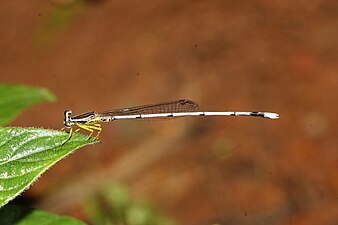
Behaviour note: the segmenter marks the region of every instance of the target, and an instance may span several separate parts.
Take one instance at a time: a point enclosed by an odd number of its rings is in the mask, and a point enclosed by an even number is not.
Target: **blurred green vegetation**
[[[35,34],[35,40],[36,44],[40,47],[44,47],[52,42],[56,34],[66,29],[70,26],[72,21],[74,17],[85,5],[85,1],[81,1],[77,1],[72,4],[65,6],[53,6],[46,12],[41,14],[42,18],[42,23],[37,28]]]
[[[6,84],[0,84],[0,126],[3,126],[11,122],[25,109],[35,104],[45,101],[54,102],[56,98],[50,91],[46,89],[22,85]]]
[[[154,207],[149,203],[144,201],[132,199],[129,194],[127,190],[123,185],[119,184],[112,184],[105,188],[95,195],[87,198],[83,205],[85,212],[89,219],[91,224],[98,225],[176,225],[177,223],[172,219],[162,215],[154,209]]]
[[[45,224],[52,225],[86,225],[81,221],[73,218],[62,216],[57,215],[49,213],[39,210],[25,207],[17,205],[10,204],[0,209],[0,224],[3,225],[47,225]]]

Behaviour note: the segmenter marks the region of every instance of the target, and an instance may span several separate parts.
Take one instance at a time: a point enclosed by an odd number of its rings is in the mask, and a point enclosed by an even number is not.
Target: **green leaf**
[[[0,224],[3,225],[86,225],[83,222],[76,219],[71,218],[52,214],[38,210],[33,209],[15,205],[8,205],[0,209]]]
[[[68,137],[67,133],[59,131],[34,128],[0,128],[0,207],[6,204],[26,189],[44,172],[55,163],[75,150],[88,144],[96,142],[92,140],[87,140],[86,136],[76,133],[74,133],[71,139],[63,145],[60,144]]]
[[[0,85],[0,127],[11,122],[21,112],[26,108],[34,104],[36,104],[44,100],[50,101],[54,101],[56,98],[51,92],[46,89],[42,88],[37,88],[28,86],[14,85],[7,84],[5,85]]]

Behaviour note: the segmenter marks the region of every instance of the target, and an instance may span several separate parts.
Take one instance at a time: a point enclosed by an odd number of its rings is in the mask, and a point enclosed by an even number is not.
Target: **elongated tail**
[[[159,113],[145,114],[125,115],[121,115],[109,116],[102,119],[107,119],[104,121],[121,120],[133,119],[154,118],[164,118],[177,117],[198,116],[252,116],[266,118],[273,119],[277,119],[279,118],[279,114],[270,112],[241,112],[232,111],[228,112],[187,112]]]

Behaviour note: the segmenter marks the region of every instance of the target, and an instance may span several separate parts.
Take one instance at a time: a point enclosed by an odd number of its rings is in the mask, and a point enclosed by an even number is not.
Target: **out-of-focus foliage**
[[[118,184],[114,184],[107,187],[96,195],[89,198],[85,201],[83,205],[87,215],[91,221],[95,225],[111,225],[115,224],[134,225],[175,225],[176,223],[171,219],[167,217],[161,215],[153,209],[151,205],[142,201],[135,200],[130,197],[126,189],[122,185]]]
[[[55,2],[55,7],[51,8],[48,14],[43,15],[43,20],[42,24],[38,27],[36,31],[35,40],[38,45],[43,46],[50,43],[53,39],[57,32],[61,31],[65,29],[70,25],[73,18],[81,7],[84,5],[84,1],[75,1],[65,5],[61,4]]]
[[[2,126],[9,123],[16,117],[25,109],[32,105],[39,103],[45,100],[50,101],[55,101],[55,96],[51,92],[44,88],[37,88],[28,86],[18,85],[5,84],[1,84],[0,87],[0,126]]]
[[[60,225],[85,225],[85,223],[75,219],[71,218],[52,214],[38,210],[15,205],[8,205],[0,209],[0,224],[3,225]]]

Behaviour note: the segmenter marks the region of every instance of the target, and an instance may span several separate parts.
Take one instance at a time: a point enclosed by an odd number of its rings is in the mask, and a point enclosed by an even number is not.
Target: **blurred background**
[[[201,110],[246,110],[279,112],[280,120],[228,117],[192,118],[158,121],[119,121],[104,125],[99,144],[85,147],[64,159],[47,172],[16,201],[51,212],[76,217],[90,224],[178,224],[193,225],[216,224],[338,224],[338,139],[337,112],[338,76],[338,2],[334,0],[269,1],[265,0],[185,0],[132,1],[94,0],[56,0],[2,1],[0,8],[0,82],[46,87],[58,97],[57,103],[44,103],[31,108],[20,116],[11,126],[29,126],[59,129],[63,126],[63,111],[69,107],[76,114],[93,110],[97,111],[181,99],[190,99],[199,102]]]

